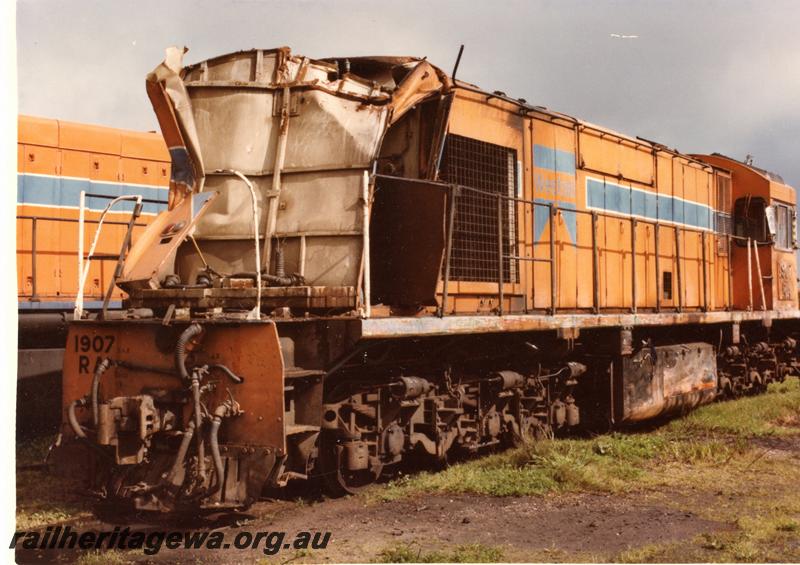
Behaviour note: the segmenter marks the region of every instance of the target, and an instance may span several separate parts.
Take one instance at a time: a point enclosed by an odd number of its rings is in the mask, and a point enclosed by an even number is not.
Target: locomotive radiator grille
[[[498,282],[498,199],[497,195],[501,196],[503,267],[503,281],[508,282],[519,282],[518,261],[508,257],[515,254],[517,212],[513,199],[517,180],[516,159],[516,150],[466,137],[450,134],[446,139],[441,170],[441,180],[468,188],[461,191],[457,200],[451,252],[450,271],[450,280]]]

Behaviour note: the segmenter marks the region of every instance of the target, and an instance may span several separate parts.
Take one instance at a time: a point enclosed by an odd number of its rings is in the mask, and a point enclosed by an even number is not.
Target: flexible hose
[[[77,420],[75,412],[76,407],[81,406],[85,406],[86,402],[85,397],[72,402],[68,408],[68,420],[74,434],[79,438],[86,439],[86,434],[81,427]]]
[[[199,324],[195,323],[187,327],[180,336],[176,345],[175,352],[175,364],[181,378],[187,380],[189,379],[189,375],[185,365],[186,353],[186,345],[195,336],[202,332],[202,328]]]
[[[99,419],[99,388],[100,380],[104,372],[107,370],[110,365],[110,361],[108,358],[104,358],[97,366],[94,373],[92,382],[91,395],[93,425],[97,430]]]
[[[195,371],[191,377],[191,387],[193,400],[194,414],[194,423],[195,427],[198,431],[197,439],[198,471],[201,478],[205,478],[204,446],[202,436],[199,432],[202,426],[202,419],[200,397],[200,388],[199,377]],[[177,342],[175,350],[175,362],[176,368],[180,376],[184,380],[189,380],[189,375],[185,364],[186,358],[186,346],[191,339],[202,332],[202,328],[198,323],[193,323],[182,332]]]
[[[205,479],[205,458],[204,443],[201,432],[202,424],[202,418],[200,396],[200,387],[199,378],[196,373],[192,377],[191,386],[194,408],[194,420],[195,426],[198,431],[197,438],[198,472],[201,479]]]
[[[222,364],[213,364],[208,366],[211,368],[216,368],[222,370],[234,383],[239,384],[243,383],[244,381],[243,377],[241,377],[232,372],[228,367]]]
[[[196,424],[194,421],[190,421],[184,434],[175,459],[172,466],[164,478],[164,483],[171,483],[178,472],[188,452],[189,447],[194,434]]]
[[[218,442],[218,434],[222,419],[220,416],[215,414],[210,427],[209,438],[209,444],[214,465],[216,477],[214,487],[204,497],[210,497],[216,494],[223,487],[223,478],[224,470]]]

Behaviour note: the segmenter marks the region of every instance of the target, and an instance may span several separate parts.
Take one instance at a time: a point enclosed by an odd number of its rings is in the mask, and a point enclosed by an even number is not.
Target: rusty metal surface
[[[349,60],[318,61],[292,54],[287,47],[239,52],[206,60],[178,71],[182,54],[170,49],[167,59],[148,78],[150,91],[154,81],[167,91],[167,96],[150,95],[160,122],[181,126],[165,129],[183,132],[194,167],[201,170],[192,190],[216,190],[221,196],[198,225],[196,235],[201,249],[209,249],[209,265],[219,272],[232,272],[243,263],[252,265],[254,252],[239,244],[253,237],[253,216],[247,187],[235,175],[234,170],[249,177],[256,190],[260,234],[264,234],[262,264],[271,268],[274,262],[271,250],[273,238],[282,246],[287,264],[294,264],[312,286],[357,285],[364,267],[361,257],[365,245],[362,177],[374,161],[387,126],[405,115],[415,104],[440,92],[448,85],[443,73],[422,59],[363,59],[353,62],[358,71],[351,73]],[[196,277],[198,260],[195,246],[184,245],[178,252],[177,263],[183,281]]]
[[[655,347],[643,347],[633,355],[624,357],[621,368],[622,372],[622,413],[619,421],[641,421],[677,411],[687,411],[703,403],[713,400],[717,393],[716,355],[713,346],[707,343],[687,343],[678,345]]]
[[[447,185],[378,175],[372,213],[371,256],[372,290],[373,301],[377,303],[400,305],[436,305],[436,290],[445,244],[444,222]]]
[[[237,385],[225,384],[209,395],[208,405],[215,406],[227,398],[225,387],[229,387],[244,411],[244,415],[226,421],[226,438],[230,442],[283,450],[283,365],[275,324],[271,322],[229,323],[207,326],[201,346],[194,353],[194,363],[224,363],[234,372],[245,377],[244,383]],[[178,377],[174,365],[174,345],[183,326],[164,327],[157,319],[134,324],[114,322],[98,323],[83,321],[71,325],[65,354],[63,372],[63,403],[65,407],[75,400],[88,394],[97,359],[108,357],[115,361],[146,364],[175,374],[163,374],[133,370],[113,365],[104,376],[100,386],[100,397],[137,396],[147,389],[177,390],[185,385]]]

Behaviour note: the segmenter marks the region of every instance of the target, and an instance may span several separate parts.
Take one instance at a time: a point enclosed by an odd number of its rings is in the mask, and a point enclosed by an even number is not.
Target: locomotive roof
[[[471,83],[458,79],[454,79],[440,68],[430,63],[426,57],[404,56],[385,56],[381,55],[346,57],[308,58],[292,53],[289,47],[284,46],[275,48],[259,50],[265,53],[284,52],[288,56],[305,58],[310,62],[336,70],[346,66],[353,78],[369,83],[377,83],[384,92],[392,92],[411,69],[418,64],[424,62],[432,66],[443,85],[444,92],[454,87],[484,95],[489,99],[498,99],[518,107],[521,114],[537,113],[548,117],[553,120],[562,120],[577,126],[599,132],[633,144],[673,154],[704,168],[711,168],[709,164],[660,143],[640,137],[631,136],[542,106],[530,104],[523,98],[514,98],[501,91],[496,90],[491,92]],[[259,51],[254,49],[223,54],[184,67],[184,72],[203,63],[222,59],[240,53]],[[781,179],[778,175],[752,167],[756,171],[773,179]]]
[[[718,157],[737,163],[752,170],[761,175],[770,181],[782,184],[787,184],[779,174],[760,168],[748,163],[723,154],[714,152],[712,155]]]

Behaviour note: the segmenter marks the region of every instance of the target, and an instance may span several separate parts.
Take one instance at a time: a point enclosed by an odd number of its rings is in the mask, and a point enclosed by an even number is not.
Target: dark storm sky
[[[17,4],[19,112],[135,129],[156,129],[156,123],[144,91],[144,75],[161,61],[166,45],[188,45],[187,63],[234,50],[289,45],[295,52],[313,57],[377,54],[423,55],[450,72],[459,44],[466,45],[459,78],[631,134],[659,141],[685,152],[720,152],[739,158],[752,153],[756,165],[781,173],[789,183],[800,189],[800,25],[800,1],[659,1],[459,2],[261,1],[173,2],[148,0],[133,2],[22,0]],[[612,38],[611,34],[639,36],[631,39]]]

